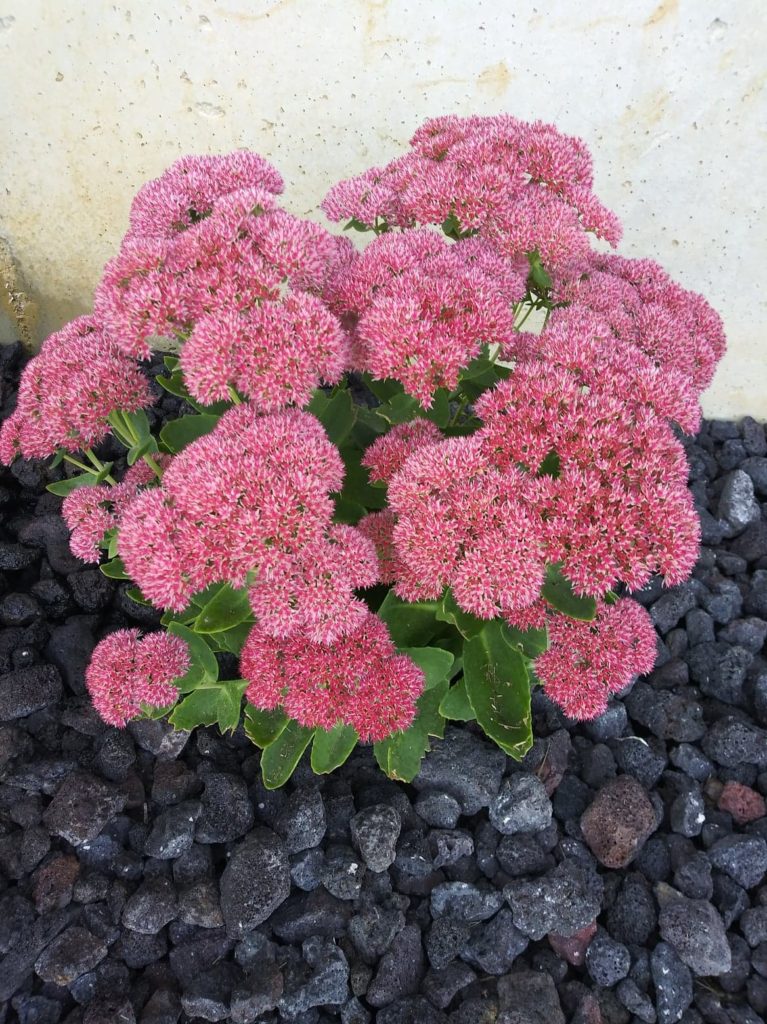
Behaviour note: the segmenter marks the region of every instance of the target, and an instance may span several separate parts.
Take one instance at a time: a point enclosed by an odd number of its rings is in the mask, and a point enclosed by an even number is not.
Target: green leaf
[[[412,659],[424,673],[426,690],[430,689],[449,678],[449,674],[455,658],[451,652],[435,647],[412,647],[410,648],[401,648],[400,653],[406,655]]]
[[[119,533],[116,529],[112,529],[105,534],[105,539],[107,542],[107,557],[112,559],[118,556]]]
[[[461,235],[461,225],[454,211],[451,212],[441,225],[443,232],[449,237],[456,240],[460,239]]]
[[[542,264],[540,255],[536,249],[535,251],[527,254],[530,267],[529,280],[537,290],[545,292],[549,290],[552,286],[552,279]]]
[[[134,602],[143,606],[153,607],[152,602],[145,598],[138,588],[128,588],[125,592],[128,597]]]
[[[252,628],[252,620],[246,620],[236,626],[218,633],[212,634],[206,634],[216,641],[220,650],[229,652],[239,657],[243,647]]]
[[[546,628],[538,629],[529,629],[525,631],[504,624],[504,635],[508,643],[512,646],[518,647],[527,658],[534,659],[548,649],[548,633]]]
[[[439,708],[449,686],[446,679],[434,687],[424,691],[418,702],[418,711],[414,721],[409,728],[374,744],[374,755],[380,767],[389,777],[400,781],[411,782],[419,770],[422,758],[429,749],[431,736],[442,738],[444,734],[445,719],[439,712]]]
[[[263,748],[272,743],[288,724],[289,720],[288,716],[279,708],[269,711],[263,710],[246,701],[244,720],[244,730],[256,747]]]
[[[402,393],[397,393],[390,400],[376,409],[377,415],[392,425],[408,422],[418,417],[424,417],[424,410],[419,401],[412,396]]]
[[[581,597],[575,594],[569,580],[563,576],[561,569],[561,563],[546,566],[546,578],[541,592],[543,597],[552,607],[574,619],[589,621],[595,618],[596,612],[596,601],[589,597]]]
[[[194,623],[194,630],[198,633],[210,634],[229,630],[252,616],[247,589],[234,589],[229,583],[223,583],[217,592],[203,607]]]
[[[191,414],[169,421],[162,429],[159,436],[161,441],[168,451],[175,454],[192,442],[209,433],[215,428],[219,421],[220,417],[209,414]]]
[[[373,377],[367,372],[362,375],[365,384],[374,395],[382,402],[388,402],[394,395],[404,393],[404,388],[401,382],[391,378],[381,379]]]
[[[441,715],[447,719],[461,721],[470,721],[476,719],[476,715],[472,707],[467,694],[465,681],[462,679],[450,688],[441,702],[439,709]]]
[[[318,389],[306,409],[318,418],[323,425],[331,441],[339,446],[347,439],[352,430],[355,420],[355,409],[351,394],[348,390],[342,389],[330,398]]]
[[[364,453],[357,448],[343,448],[341,453],[346,469],[342,494],[344,498],[357,503],[368,510],[379,510],[386,507],[386,493],[385,488],[371,485],[367,468],[360,463]]]
[[[333,522],[351,525],[356,525],[367,512],[365,506],[354,500],[343,496],[336,498],[333,517]]]
[[[218,680],[218,663],[213,652],[204,639],[196,634],[186,626],[176,620],[168,624],[167,630],[170,634],[181,637],[188,645],[190,654],[191,664],[187,674],[174,682],[182,692],[191,691],[203,686],[211,685]]]
[[[168,369],[172,373],[178,368],[180,360],[178,356],[167,354],[163,357],[163,362],[166,369]]]
[[[219,693],[217,687],[196,689],[179,702],[175,707],[169,718],[170,723],[175,729],[190,731],[201,725],[212,725],[218,721],[219,714],[218,707]]]
[[[378,610],[378,614],[388,627],[391,636],[397,647],[426,646],[433,639],[444,634],[447,627],[436,620],[437,602],[407,602],[399,599],[391,589]]]
[[[222,733],[235,731],[240,722],[242,701],[243,695],[249,684],[248,680],[229,680],[221,683],[218,688],[217,709],[217,721],[219,728]]]
[[[560,473],[560,459],[558,453],[552,449],[543,460],[538,468],[536,475],[541,476],[548,475],[557,478]]]
[[[436,614],[437,621],[445,622],[455,627],[464,638],[468,639],[481,631],[487,620],[482,620],[470,613],[463,611],[458,605],[450,588],[447,588],[439,604]]]
[[[124,564],[121,558],[115,556],[111,561],[101,564],[99,567],[102,573],[108,578],[118,580],[126,580],[131,578],[125,570]]]
[[[159,448],[156,439],[150,436],[150,437],[143,439],[129,449],[126,456],[126,460],[129,466],[133,465],[145,455],[152,455],[159,454]]]
[[[175,705],[171,704],[163,707],[157,707],[143,703],[140,705],[141,711],[140,718],[145,719],[157,720],[163,718],[172,711]]]
[[[333,771],[346,761],[356,746],[359,740],[358,734],[354,728],[345,724],[339,723],[330,730],[317,729],[314,735],[311,756],[311,768],[317,774],[327,774]]]
[[[363,232],[367,232],[373,230],[372,227],[359,220],[356,218],[351,218],[344,226],[343,231],[352,230]]]
[[[296,721],[291,719],[285,727],[269,745],[265,747],[261,756],[261,768],[264,787],[270,790],[279,788],[289,779],[312,738],[316,730],[299,725]]]
[[[530,702],[530,689],[526,661],[519,649],[511,647],[506,639],[503,623],[495,620],[486,625],[481,633],[467,641],[464,646],[464,677],[467,695],[478,722],[488,736],[492,739],[508,754],[517,759],[522,758],[532,744],[532,724]]]
[[[96,473],[83,473],[64,480],[54,482],[47,485],[46,490],[58,496],[64,497],[76,489],[83,486],[94,486],[99,482]]]
[[[447,427],[450,417],[450,409],[449,392],[444,388],[440,388],[434,394],[431,408],[425,411],[425,417],[433,422],[441,428]]]

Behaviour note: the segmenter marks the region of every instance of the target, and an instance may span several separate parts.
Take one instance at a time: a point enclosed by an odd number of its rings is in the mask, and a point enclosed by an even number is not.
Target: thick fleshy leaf
[[[175,681],[175,685],[179,686],[182,692],[194,690],[202,686],[213,685],[218,679],[218,664],[213,652],[203,638],[181,623],[176,621],[168,624],[167,631],[173,635],[181,637],[188,645],[191,661],[191,665],[186,675]]]
[[[235,589],[228,583],[223,583],[215,594],[203,606],[195,621],[194,628],[196,632],[208,634],[221,632],[233,628],[251,617],[252,613],[249,603],[247,589]]]
[[[354,425],[355,419],[355,409],[351,395],[346,389],[337,391],[331,398],[321,391],[316,391],[307,409],[321,421],[332,443],[340,446],[348,437]]]
[[[199,726],[215,724],[218,720],[219,714],[218,704],[219,700],[219,687],[212,686],[196,689],[178,703],[169,717],[170,724],[176,729],[190,731]]]
[[[317,774],[326,774],[332,772],[346,761],[356,746],[359,740],[358,734],[354,728],[339,722],[332,730],[317,729],[314,735],[311,756],[311,768]]]
[[[440,621],[448,623],[455,627],[463,637],[467,639],[481,631],[487,620],[482,620],[470,613],[466,612],[459,607],[450,588],[447,588],[439,604],[435,617]]]
[[[160,440],[170,453],[176,453],[180,451],[187,445],[212,431],[219,422],[220,417],[209,414],[191,414],[167,422],[160,432]]]
[[[448,651],[435,647],[412,647],[410,648],[401,648],[400,653],[408,656],[423,670],[425,678],[425,690],[430,689],[448,678],[454,661],[454,655]]]
[[[435,393],[432,400],[432,405],[425,413],[426,418],[432,421],[438,426],[442,428],[446,427],[450,418],[450,411],[449,392],[444,388],[440,388]]]
[[[127,597],[128,597],[133,601],[138,604],[149,607],[153,607],[152,602],[145,598],[139,589],[134,587],[135,588],[130,588],[125,591]]]
[[[470,721],[475,719],[476,715],[470,703],[466,689],[465,681],[462,679],[450,688],[440,704],[439,711],[447,720]]]
[[[402,424],[424,415],[424,410],[419,401],[414,397],[403,393],[396,394],[387,402],[378,407],[376,411],[378,415],[391,425]]]
[[[511,626],[504,625],[504,634],[510,645],[520,648],[523,654],[533,660],[548,649],[548,633],[546,628],[523,631]]]
[[[228,652],[239,657],[243,647],[253,627],[251,621],[247,620],[227,630],[213,634],[205,634],[216,642],[218,650]]]
[[[411,726],[406,730],[374,744],[374,755],[380,767],[390,778],[410,783],[418,772],[424,754],[429,750],[431,737],[441,738],[444,734],[445,720],[438,710],[448,688],[447,679],[425,691],[419,699],[417,716]]]
[[[291,718],[285,727],[269,745],[265,747],[261,756],[261,769],[264,786],[268,789],[276,789],[284,785],[291,776],[316,730],[302,726]]]
[[[446,626],[438,621],[436,615],[439,606],[437,602],[407,602],[399,599],[391,589],[377,611],[380,617],[386,623],[393,641],[398,647],[425,646],[432,640],[446,632]]]
[[[363,373],[363,379],[364,383],[369,389],[382,403],[387,402],[395,395],[404,393],[404,386],[398,381],[391,378],[381,379],[373,377],[368,373]]]
[[[125,570],[124,562],[119,557],[115,557],[108,562],[104,563],[99,566],[101,572],[110,579],[121,580],[131,579]]]
[[[587,621],[594,619],[596,614],[596,601],[590,597],[582,597],[575,594],[569,580],[561,573],[561,565],[558,563],[546,566],[546,578],[541,592],[544,599],[555,609],[572,618]]]
[[[517,759],[522,758],[532,744],[532,720],[530,702],[530,688],[526,659],[519,649],[511,646],[506,638],[503,624],[497,620],[487,624],[481,633],[466,642],[464,648],[464,678],[468,697],[478,722],[488,736],[496,742],[506,753]]]
[[[220,683],[218,688],[217,709],[217,723],[221,732],[234,732],[240,722],[243,694],[249,684],[247,680],[228,680]]]
[[[258,708],[246,701],[245,707],[244,724],[245,732],[254,744],[260,748],[264,748],[274,741],[290,721],[288,717],[280,708],[269,711]]]
[[[366,510],[379,510],[386,507],[386,493],[384,488],[371,485],[367,469],[361,465],[362,451],[356,448],[347,448],[341,452],[346,469],[342,494],[344,498],[357,503]]]
[[[95,473],[84,473],[59,481],[51,483],[46,486],[46,490],[60,497],[65,497],[76,489],[85,486],[94,486],[101,482],[98,478],[99,474]]]

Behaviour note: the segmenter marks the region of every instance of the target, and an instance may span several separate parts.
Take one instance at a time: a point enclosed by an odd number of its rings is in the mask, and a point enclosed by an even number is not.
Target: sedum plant
[[[241,726],[259,748],[265,785],[282,785],[308,747],[315,772],[331,772],[363,741],[389,776],[409,781],[447,720],[474,721],[508,754],[519,759],[531,745],[531,689],[538,685],[572,718],[592,718],[655,659],[655,633],[645,609],[624,595],[660,573],[670,585],[687,578],[696,559],[699,531],[678,431],[695,432],[701,416],[698,400],[725,348],[720,319],[702,297],[680,288],[656,263],[612,255],[621,227],[592,192],[591,160],[584,144],[547,125],[501,116],[431,119],[417,131],[405,156],[333,186],[322,207],[364,245],[286,212],[277,204],[283,181],[273,167],[254,153],[184,158],[140,190],[131,207],[129,230],[96,291],[94,309],[49,338],[24,372],[16,411],[1,427],[0,458],[48,458],[67,472],[48,488],[61,495],[74,553],[115,579],[131,581],[130,598],[162,610],[162,631],[117,630],[99,642],[87,673],[87,687],[102,718],[117,727],[138,716],[166,717],[179,730],[216,722],[223,732]],[[164,422],[153,409],[161,389],[182,400],[179,415]],[[154,387],[141,367],[159,346],[168,353]],[[239,678],[220,678],[221,653],[238,656]],[[125,460],[104,461],[107,434],[124,449]]]

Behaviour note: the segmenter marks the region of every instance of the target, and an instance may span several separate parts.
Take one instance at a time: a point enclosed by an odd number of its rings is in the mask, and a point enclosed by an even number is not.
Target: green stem
[[[163,470],[152,456],[148,454],[144,454],[142,457],[146,464],[151,468],[158,478],[160,480],[162,480],[163,474]]]
[[[460,401],[458,407],[449,422],[448,426],[453,426],[457,425],[459,418],[468,404],[468,398],[464,395]]]
[[[88,473],[93,473],[93,467],[85,464],[76,459],[72,456],[68,454],[63,455],[64,460],[68,462],[78,468]]]
[[[233,386],[229,385],[228,388],[228,392],[233,403],[236,405],[242,404],[242,399],[236,390]]]
[[[514,324],[515,330],[519,331],[533,311],[535,307],[531,305],[525,314],[519,322]]]
[[[95,454],[90,448],[83,450],[98,472],[103,472],[105,467]],[[116,485],[116,480],[109,474],[104,477],[105,482],[111,485]]]

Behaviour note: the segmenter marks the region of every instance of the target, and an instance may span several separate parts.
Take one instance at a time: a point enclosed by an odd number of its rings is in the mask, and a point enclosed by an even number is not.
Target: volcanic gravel
[[[535,745],[521,765],[509,760],[471,726],[447,727],[412,786],[386,780],[364,747],[332,776],[315,777],[303,762],[285,789],[268,793],[259,782],[259,754],[241,732],[223,739],[214,728],[176,734],[161,722],[135,722],[123,731],[104,726],[89,705],[82,675],[98,638],[118,626],[154,627],[159,617],[127,599],[124,587],[72,558],[56,498],[44,486],[64,473],[33,462],[17,462],[0,482],[0,1024],[175,1024],[194,1021],[417,1024],[601,1024],[759,1024],[767,1015],[767,659],[767,443],[763,426],[747,418],[740,422],[708,422],[687,446],[691,484],[703,523],[703,548],[693,579],[669,591],[656,580],[639,595],[659,630],[657,665],[593,723],[574,725],[539,693],[534,694]],[[0,349],[2,416],[11,410],[22,355],[18,347]],[[179,400],[165,395],[158,414],[178,414]],[[222,658],[222,675],[236,675],[235,659]]]

